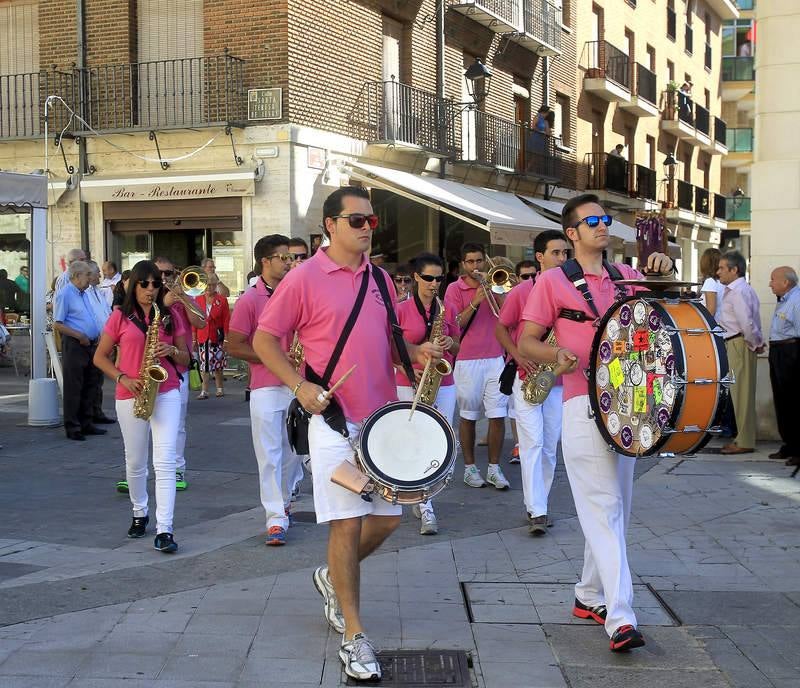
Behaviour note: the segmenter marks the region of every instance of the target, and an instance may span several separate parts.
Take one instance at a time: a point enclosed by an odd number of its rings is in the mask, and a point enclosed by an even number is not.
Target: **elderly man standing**
[[[733,442],[723,447],[720,453],[728,455],[750,453],[754,451],[756,435],[756,416],[755,401],[756,379],[756,354],[764,352],[765,346],[760,327],[759,299],[753,288],[748,284],[744,276],[746,272],[746,261],[739,252],[733,251],[724,254],[720,260],[717,275],[725,288],[718,322],[725,330],[725,343],[730,369],[735,377],[735,382],[731,387],[731,394],[738,432]]]
[[[95,427],[92,422],[93,405],[96,389],[96,375],[93,358],[100,333],[100,329],[95,319],[87,291],[91,272],[89,265],[82,261],[73,261],[69,268],[70,282],[56,294],[54,312],[54,327],[62,336],[63,396],[65,431],[69,439],[83,441],[86,435],[106,435],[106,430]]]
[[[797,421],[796,407],[797,399],[797,391],[800,386],[800,290],[797,272],[789,266],[777,267],[771,274],[770,287],[778,299],[770,330],[769,353],[770,375],[778,428],[783,443],[779,451],[771,454],[769,458],[784,459],[787,465],[800,466],[800,425]]]
[[[77,261],[86,261],[86,254],[82,249],[76,248],[69,251],[66,258],[67,262],[67,269],[57,278],[55,286],[55,292],[57,293],[66,287],[71,281],[69,268],[71,264]]]

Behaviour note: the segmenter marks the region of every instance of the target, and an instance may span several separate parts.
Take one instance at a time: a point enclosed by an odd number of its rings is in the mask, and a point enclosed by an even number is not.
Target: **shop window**
[[[18,280],[22,267],[30,268],[30,235],[31,217],[28,212],[18,213],[0,214],[0,270],[5,270],[7,274],[5,279],[15,283],[16,287],[8,284],[0,286],[0,308],[5,314],[14,313],[29,314],[29,286],[27,292],[19,287],[23,280]]]
[[[139,261],[151,259],[149,236],[147,232],[120,232],[117,236],[120,258],[120,271],[130,270]]]
[[[249,262],[245,263],[241,231],[225,231],[211,230],[211,244],[210,257],[214,260],[216,272],[220,279],[230,290],[232,296],[242,293],[246,286],[246,277],[253,267]]]

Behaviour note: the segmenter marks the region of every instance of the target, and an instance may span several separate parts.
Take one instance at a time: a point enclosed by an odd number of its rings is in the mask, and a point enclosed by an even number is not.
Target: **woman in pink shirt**
[[[149,261],[140,261],[131,270],[130,283],[121,308],[114,311],[106,324],[94,357],[94,365],[109,377],[116,381],[116,409],[125,448],[126,474],[133,511],[133,519],[128,534],[129,539],[145,536],[148,523],[147,465],[149,437],[152,432],[153,462],[156,475],[156,536],[154,545],[157,550],[168,553],[176,551],[178,546],[173,537],[173,518],[176,484],[176,445],[180,416],[180,374],[178,368],[188,366],[190,355],[187,343],[188,332],[183,324],[163,302],[165,291],[158,266]],[[159,340],[154,353],[169,375],[160,385],[152,414],[146,421],[134,415],[135,397],[142,392],[143,384],[140,374],[149,326],[154,314],[153,303],[160,311]],[[115,344],[119,351],[116,364],[109,357]]]
[[[398,304],[396,310],[398,322],[403,331],[404,339],[415,344],[420,344],[430,339],[430,332],[440,314],[439,308],[445,308],[438,295],[444,278],[443,262],[439,257],[429,253],[423,253],[412,261],[414,286],[411,297]],[[453,311],[445,309],[442,344],[445,353],[444,358],[453,367],[459,348],[458,328]],[[452,425],[456,399],[455,385],[452,373],[443,377],[434,405],[446,418]],[[420,534],[431,535],[439,531],[431,500],[414,507],[414,514],[421,519]],[[396,373],[397,392],[399,400],[412,400],[415,392],[401,366]],[[419,380],[423,367],[417,362],[413,366]]]

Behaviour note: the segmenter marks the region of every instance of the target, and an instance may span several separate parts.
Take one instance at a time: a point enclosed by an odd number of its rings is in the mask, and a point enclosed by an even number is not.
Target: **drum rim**
[[[603,415],[599,405],[599,396],[597,392],[596,373],[599,356],[599,348],[606,325],[613,315],[626,303],[642,299],[657,309],[663,324],[666,316],[674,327],[674,320],[666,310],[662,308],[657,298],[643,299],[645,293],[649,292],[630,295],[616,301],[612,305],[601,318],[595,332],[590,352],[588,386],[589,403],[599,431],[606,442],[615,452],[629,457],[640,458],[655,455],[668,442],[669,434],[660,434],[659,439],[645,452],[636,453],[626,449],[614,439],[601,419]],[[679,352],[681,367],[685,372],[685,352],[682,341],[676,332],[670,336],[675,359],[673,369],[677,370]],[[684,395],[682,386],[677,386],[675,398],[668,423],[673,424],[682,405]],[[675,343],[676,337],[679,345],[676,349]]]
[[[430,485],[435,485],[444,480],[449,474],[455,462],[457,451],[457,444],[454,430],[442,413],[432,406],[424,405],[418,405],[415,412],[422,412],[433,417],[446,432],[447,440],[447,458],[437,470],[422,481],[415,482],[398,480],[385,474],[377,468],[366,450],[366,439],[369,430],[381,418],[391,411],[402,409],[411,409],[412,401],[394,401],[386,404],[375,411],[364,421],[359,438],[358,447],[362,470],[383,487],[392,487],[401,492],[410,492],[423,490]]]

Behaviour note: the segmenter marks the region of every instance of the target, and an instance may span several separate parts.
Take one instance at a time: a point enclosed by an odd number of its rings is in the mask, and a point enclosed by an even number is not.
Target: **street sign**
[[[248,120],[276,120],[282,118],[282,90],[279,86],[272,88],[260,88],[248,90]]]

